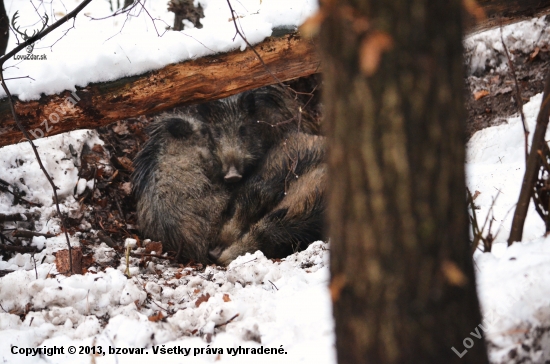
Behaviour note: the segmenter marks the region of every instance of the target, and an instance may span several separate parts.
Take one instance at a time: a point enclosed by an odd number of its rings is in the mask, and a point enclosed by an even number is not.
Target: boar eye
[[[241,126],[238,131],[239,135],[239,136],[243,137],[247,135],[247,130],[245,126]]]

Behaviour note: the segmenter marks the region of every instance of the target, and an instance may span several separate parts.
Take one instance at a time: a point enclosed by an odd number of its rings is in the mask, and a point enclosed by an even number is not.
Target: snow
[[[136,257],[129,260],[130,279],[126,275],[126,259],[116,268],[92,269],[85,275],[63,276],[56,271],[54,252],[66,248],[64,235],[51,238],[34,237],[31,244],[43,250],[35,254],[16,254],[9,260],[0,260],[0,270],[14,270],[0,279],[0,361],[7,363],[131,363],[142,360],[143,355],[169,362],[209,363],[213,361],[243,363],[270,362],[336,363],[334,330],[329,289],[328,244],[318,241],[304,251],[277,262],[266,259],[261,252],[237,258],[227,269],[208,267],[203,271],[173,267],[156,260],[142,267]],[[535,362],[550,360],[550,338],[546,330],[550,325],[550,243],[544,236],[544,226],[531,206],[525,227],[523,241],[507,248],[506,241],[525,166],[523,130],[518,116],[507,119],[507,123],[480,131],[469,140],[466,166],[469,190],[480,192],[475,201],[477,217],[483,221],[491,209],[494,219],[492,234],[497,233],[492,253],[475,252],[478,290],[492,363],[506,363],[511,349]],[[10,80],[9,87],[23,100],[37,99],[42,93],[48,94],[157,69],[167,64],[245,46],[235,33],[225,1],[200,0],[206,15],[203,29],[188,28],[181,32],[164,32],[166,24],[173,24],[164,0],[145,2],[148,13],[137,7],[128,20],[124,15],[96,21],[80,15],[66,36],[60,39],[69,24],[38,43],[33,54],[47,54],[48,61],[13,62],[5,77],[29,76],[33,79]],[[10,194],[0,193],[0,213],[39,213],[35,231],[60,234],[59,221],[52,202],[51,188],[39,168],[27,142],[0,148],[0,178],[26,192],[25,199],[43,205],[29,209],[14,204]],[[94,131],[76,131],[35,141],[44,163],[59,189],[62,211],[70,216],[81,210],[76,197],[87,188],[94,189],[94,182],[78,177],[78,165],[83,147],[102,143]],[[316,0],[241,0],[232,2],[248,40],[255,44],[270,35],[274,27],[295,27],[316,10]],[[503,67],[499,29],[468,37],[464,42],[472,73],[492,61],[494,67]],[[548,34],[542,18],[503,28],[503,34],[509,48],[531,52],[537,45],[548,44]],[[28,1],[14,0],[5,4],[11,17],[19,9],[21,24],[37,26],[38,17]],[[58,18],[79,3],[54,1],[37,5],[40,12]],[[94,249],[94,261],[109,267],[117,253],[104,243]],[[93,1],[84,12],[97,18],[111,14],[109,1]],[[542,96],[536,95],[523,108],[532,132]],[[74,247],[79,245],[79,234],[70,237]],[[255,354],[265,348],[278,352],[274,354]],[[125,246],[136,250],[135,241],[128,239]],[[105,355],[92,356],[89,351],[100,349]],[[127,353],[131,349],[144,349],[142,354]],[[77,348],[77,354],[69,354],[70,347]]]
[[[547,21],[545,17],[541,17],[502,27],[502,33],[499,27],[468,36],[464,41],[465,53],[465,57],[467,60],[467,67],[470,74],[475,74],[484,70],[488,67],[493,69],[497,72],[507,69],[507,61],[502,42],[503,39],[509,52],[520,50],[524,53],[528,54],[534,51],[536,47],[540,47],[547,46],[550,42],[550,29],[547,25]]]
[[[482,307],[482,312],[488,326],[486,338],[497,347],[490,351],[492,362],[501,362],[512,348],[519,348],[530,340],[530,331],[535,328],[546,328],[550,326],[550,243],[550,239],[544,237],[545,227],[531,202],[524,228],[523,243],[517,243],[508,248],[507,241],[510,231],[513,212],[518,198],[525,167],[525,145],[523,128],[519,115],[508,119],[508,123],[484,129],[476,133],[468,142],[467,161],[468,189],[481,192],[473,203],[479,208],[476,212],[482,225],[492,206],[493,227],[491,233],[496,236],[491,253],[476,252],[475,259],[477,276],[478,292]],[[539,93],[524,105],[524,112],[532,137],[542,97]],[[541,355],[541,362],[550,359],[550,351],[544,353],[533,348],[531,355],[532,360]],[[550,338],[546,338],[546,351],[550,349]],[[485,235],[489,232],[486,228]]]
[[[189,28],[181,32],[167,31],[166,28],[173,25],[174,14],[167,11],[167,0],[142,0],[128,15],[122,14],[115,17],[109,17],[112,13],[110,9],[117,1],[96,1],[87,5],[75,21],[69,21],[36,43],[33,54],[46,56],[47,60],[9,60],[6,65],[5,78],[30,77],[10,80],[8,85],[12,94],[23,100],[38,99],[41,94],[55,94],[65,90],[75,91],[77,87],[83,87],[93,82],[103,82],[140,74],[161,68],[169,64],[217,53],[238,49],[244,50],[247,44],[236,33],[231,13],[225,0],[199,0],[205,16],[201,21],[203,29]],[[316,0],[240,0],[231,2],[238,19],[238,25],[251,44],[257,44],[272,34],[273,28],[280,27],[294,28],[304,22],[318,7]],[[27,27],[29,33],[40,28],[40,16],[47,14],[50,19],[49,24],[63,16],[79,4],[80,0],[41,2],[37,4],[27,0],[7,0],[5,5],[10,19],[17,10],[20,16],[16,23],[21,26],[21,32]],[[15,37],[10,36],[8,51],[16,46]],[[27,55],[26,50],[21,50],[18,55]],[[1,89],[0,98],[6,94]]]
[[[513,210],[518,198],[525,169],[525,139],[521,119],[518,115],[508,119],[507,123],[481,130],[473,135],[467,145],[466,169],[468,176],[468,187],[473,195],[477,191],[481,192],[474,202],[480,209],[476,212],[482,219],[481,224],[487,215],[494,199],[496,200],[493,210],[495,220],[493,224],[495,233],[500,227],[500,232],[497,236],[495,249],[499,250],[504,247],[510,232]],[[524,230],[524,240],[528,241],[542,236],[545,231],[544,224],[537,214],[532,203],[529,210],[529,216],[535,217],[527,219]],[[536,120],[542,97],[542,93],[531,98],[529,102],[524,105],[524,112],[530,132],[529,139],[530,144],[535,128]],[[550,136],[550,133],[547,133],[547,140]]]
[[[205,352],[194,356],[194,348],[224,349],[220,358],[225,362],[253,363],[259,360],[252,354],[232,356],[227,350],[237,348],[282,348],[283,353],[262,356],[262,362],[280,362],[281,358],[295,362],[334,363],[334,339],[330,300],[328,292],[328,253],[324,242],[316,242],[304,251],[277,263],[267,260],[260,251],[238,258],[225,270],[209,267],[200,275],[190,269],[168,268],[158,264],[137,272],[133,278],[127,279],[123,273],[125,266],[121,265],[119,269],[107,268],[105,272],[67,277],[48,278],[55,270],[55,265],[48,263],[37,264],[36,272],[32,267],[18,270],[1,278],[0,301],[4,312],[0,313],[0,355],[4,362],[21,362],[36,363],[45,362],[44,358],[10,354],[13,345],[23,348],[48,347],[64,347],[64,353],[47,358],[57,363],[86,363],[90,361],[89,355],[68,355],[69,346],[101,346],[107,353],[110,348],[147,347],[148,354],[153,354],[153,347],[175,347],[192,348],[193,363],[210,363],[218,356]],[[147,320],[160,310],[173,312],[163,321],[154,322]],[[112,355],[96,357],[96,363],[111,363],[117,358]],[[131,362],[136,358],[130,355],[117,356],[120,363]],[[32,309],[21,322],[18,315],[6,312],[22,313],[30,305]],[[169,355],[164,358],[170,362],[181,362],[180,356]],[[222,332],[212,336],[216,325],[226,326]],[[197,306],[198,300],[206,295],[211,297]],[[99,320],[109,320],[103,329]],[[188,337],[198,332],[198,337]]]

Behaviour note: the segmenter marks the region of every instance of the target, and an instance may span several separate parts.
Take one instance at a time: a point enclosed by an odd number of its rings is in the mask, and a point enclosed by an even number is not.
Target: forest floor
[[[544,83],[550,64],[550,47],[537,47],[535,51],[526,54],[521,50],[510,51],[513,66],[515,71],[515,79],[509,69],[497,70],[493,67],[489,67],[484,71],[466,77],[466,108],[468,112],[467,127],[468,139],[478,130],[505,122],[508,117],[520,111],[516,102],[516,80],[519,86],[523,103],[527,102],[533,96],[543,91]]]
[[[282,261],[267,260],[261,253],[240,258],[228,268],[175,263],[170,257],[158,258],[162,251],[158,243],[146,243],[139,234],[130,182],[133,159],[147,138],[145,128],[152,117],[141,117],[115,123],[97,130],[98,142],[95,132],[83,132],[41,140],[41,150],[64,151],[51,159],[51,166],[70,164],[65,170],[53,171],[64,195],[63,212],[67,214],[70,235],[79,242],[84,254],[82,271],[85,275],[68,277],[55,273],[54,253],[66,244],[62,236],[46,237],[46,233],[60,233],[55,212],[44,201],[51,200],[49,186],[45,185],[29,151],[16,151],[17,146],[5,147],[1,156],[0,204],[13,213],[32,211],[43,215],[26,214],[26,221],[1,222],[2,244],[16,250],[1,250],[0,271],[0,354],[10,351],[9,344],[31,347],[59,345],[137,347],[157,347],[161,345],[192,348],[283,347],[294,361],[334,363],[334,340],[328,290],[328,244],[315,243],[306,251],[295,254]],[[548,282],[541,278],[550,277],[550,250],[538,227],[526,229],[525,244],[516,244],[510,249],[505,248],[505,229],[497,235],[492,254],[475,253],[478,289],[486,320],[495,311],[501,319],[486,333],[493,363],[537,362],[550,358],[547,349],[550,316],[545,310]],[[501,53],[465,78],[468,146],[468,184],[472,191],[481,191],[475,203],[479,208],[477,215],[483,220],[493,209],[495,225],[508,226],[507,211],[514,205],[521,174],[523,137],[516,118],[515,79],[502,64],[508,59]],[[511,56],[524,103],[542,91],[544,79],[550,66],[550,50],[547,45],[511,48]],[[219,359],[236,362],[255,362],[255,356],[205,355],[201,352],[194,362],[212,362]],[[124,241],[136,239],[138,247],[130,256],[131,279],[123,275],[126,266]],[[313,90],[318,78],[294,81],[292,87],[302,91]],[[535,98],[524,109],[532,126],[540,100]],[[124,357],[97,358],[98,362],[134,362],[135,358],[129,355]],[[320,115],[318,87],[308,107]],[[16,229],[40,232],[34,237],[16,236]],[[75,357],[53,357],[53,362],[75,362]],[[24,200],[41,201],[45,207],[36,208]],[[78,362],[90,362],[90,357],[81,355]],[[26,362],[47,362],[42,358],[35,357]],[[493,208],[496,191],[503,191]],[[15,362],[16,358],[8,357],[7,362]]]

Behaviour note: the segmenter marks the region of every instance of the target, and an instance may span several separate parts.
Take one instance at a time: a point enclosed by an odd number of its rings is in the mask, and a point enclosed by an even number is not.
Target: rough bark
[[[262,64],[251,50],[247,49],[243,53],[239,50],[224,54],[211,56],[167,66],[157,71],[150,72],[144,75],[130,77],[107,83],[91,84],[84,88],[77,90],[76,94],[81,100],[74,105],[65,101],[71,95],[68,91],[58,95],[45,96],[36,101],[22,102],[16,99],[15,108],[25,127],[38,136],[49,136],[72,130],[86,128],[95,128],[118,120],[141,115],[160,112],[177,106],[221,98],[250,89],[272,84],[277,82]],[[278,78],[283,81],[312,74],[319,71],[319,60],[311,41],[303,40],[296,34],[288,34],[281,37],[272,37],[254,47],[270,71]],[[20,142],[22,136],[11,116],[6,98],[0,101],[0,146]]]
[[[336,328],[338,363],[488,363],[484,341],[470,337],[481,322],[469,245],[465,181],[465,115],[463,93],[463,79],[461,1],[413,0],[405,2],[397,0],[344,0],[337,2],[325,2],[325,21],[321,28],[320,40],[324,77],[324,122],[329,143],[329,192],[328,223],[331,240],[331,287]],[[372,69],[372,52],[381,53],[380,62]],[[469,337],[474,345],[465,352],[463,341]]]
[[[3,0],[1,0],[0,3],[0,56],[5,54],[9,38],[9,19],[6,12]]]

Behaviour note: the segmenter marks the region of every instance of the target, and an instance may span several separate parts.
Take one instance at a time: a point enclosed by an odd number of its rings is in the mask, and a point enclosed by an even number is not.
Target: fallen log
[[[283,81],[306,76],[320,71],[320,62],[312,40],[302,39],[296,32],[268,39],[254,47],[261,57],[266,67],[258,59],[251,49],[210,56],[175,64],[141,75],[104,83],[92,84],[78,90],[73,96],[67,91],[57,95],[43,96],[40,100],[24,102],[15,99],[15,108],[23,124],[36,139],[78,129],[95,128],[123,119],[160,112],[177,106],[213,100],[277,82],[266,68],[279,79]],[[470,5],[465,20],[466,33],[470,33],[550,13],[550,0],[477,0],[463,0]],[[23,137],[12,119],[7,100],[3,98],[0,102],[0,147],[21,141]],[[475,8],[483,10],[484,17],[476,16]]]
[[[253,47],[267,67],[260,62],[254,52],[250,49],[205,57],[167,66],[161,69],[137,76],[124,78],[111,82],[91,84],[72,93],[67,91],[57,95],[44,96],[38,100],[25,102],[15,99],[15,109],[25,128],[36,138],[53,135],[77,129],[96,128],[122,119],[160,112],[177,106],[213,100],[278,82],[272,75],[283,81],[319,72],[320,62],[311,40],[303,40],[296,32],[278,37],[272,37]],[[23,136],[15,124],[11,115],[7,98],[0,100],[0,146],[16,143],[22,140]]]
[[[465,26],[467,33],[473,33],[485,30],[502,25],[506,25],[524,20],[526,20],[545,15],[550,14],[550,0],[477,0],[477,4],[483,11],[484,15],[484,19],[476,18],[475,11],[469,11],[465,18]],[[475,0],[462,0],[466,3],[475,4]]]

